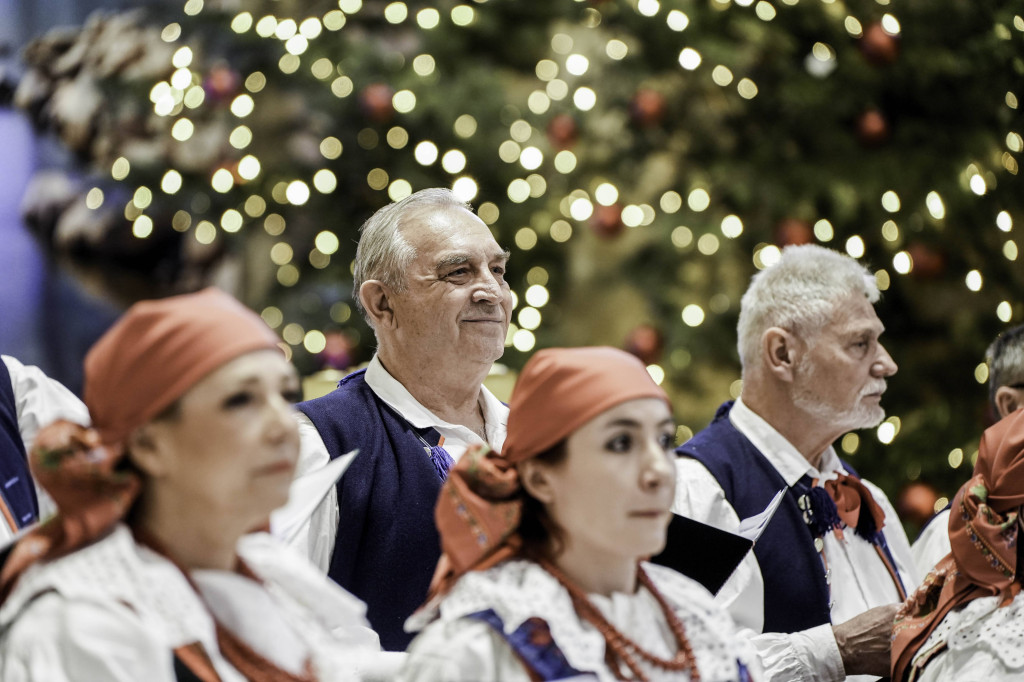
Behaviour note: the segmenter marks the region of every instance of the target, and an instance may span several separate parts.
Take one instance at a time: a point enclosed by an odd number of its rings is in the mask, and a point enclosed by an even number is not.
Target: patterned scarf
[[[988,596],[1000,596],[1000,607],[1009,604],[1020,591],[1017,564],[1017,547],[1020,509],[1024,503],[1024,410],[1019,410],[986,430],[981,440],[978,458],[972,478],[960,488],[951,506],[949,533],[952,552],[936,565],[920,587],[901,607],[894,626],[892,652],[893,680],[902,681],[911,670],[911,662],[932,632],[949,612],[975,599]]]

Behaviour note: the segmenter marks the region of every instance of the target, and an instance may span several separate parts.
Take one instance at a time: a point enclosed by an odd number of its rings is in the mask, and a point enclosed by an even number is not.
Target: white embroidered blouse
[[[605,638],[593,625],[579,618],[564,587],[538,564],[524,560],[510,560],[485,571],[466,573],[439,603],[413,615],[406,624],[407,629],[423,629],[410,646],[406,663],[398,678],[401,682],[528,681],[528,673],[505,640],[491,626],[468,615],[491,608],[501,620],[506,632],[513,632],[526,620],[537,616],[547,622],[553,640],[573,668],[589,674],[583,679],[616,680],[605,660]],[[659,565],[643,564],[645,571],[681,620],[695,656],[701,679],[705,682],[727,682],[740,680],[740,663],[757,680],[761,670],[755,651],[746,638],[739,635],[732,620],[699,583]],[[675,653],[674,637],[655,597],[642,587],[635,594],[589,595],[592,602],[617,629],[658,657],[671,658]],[[644,664],[644,671],[653,681],[689,681],[689,673],[663,670]]]
[[[128,527],[118,526],[109,536],[64,557],[31,567],[23,574],[0,610],[0,678],[6,682],[174,682],[173,650],[198,641],[223,682],[243,682],[243,677],[219,652],[212,613],[245,643],[283,669],[301,673],[308,659],[321,682],[390,678],[403,655],[382,653],[375,633],[368,627],[363,603],[332,583],[303,558],[266,534],[246,535],[238,544],[238,554],[261,582],[223,571],[193,571],[192,578],[204,598],[200,597],[179,569],[161,556],[136,543]]]

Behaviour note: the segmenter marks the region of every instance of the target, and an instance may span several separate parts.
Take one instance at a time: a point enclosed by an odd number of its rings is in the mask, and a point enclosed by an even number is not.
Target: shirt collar
[[[416,400],[406,388],[389,373],[375,354],[367,366],[364,377],[367,384],[380,399],[396,411],[414,427],[418,429],[429,428],[446,428],[451,429],[466,428],[442,420]],[[503,431],[507,424],[508,408],[495,397],[485,386],[481,385],[479,401],[488,436],[492,436],[492,431],[499,427]]]
[[[766,421],[754,412],[738,398],[729,413],[730,422],[764,455],[780,474],[788,486],[794,485],[802,476],[807,475],[812,478],[822,480],[835,478],[836,474],[844,470],[838,456],[830,444],[822,454],[820,469],[815,469],[791,443]]]

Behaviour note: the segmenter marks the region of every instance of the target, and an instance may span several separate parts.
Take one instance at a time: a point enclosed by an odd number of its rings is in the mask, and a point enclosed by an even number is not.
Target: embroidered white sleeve
[[[765,670],[765,682],[842,682],[845,678],[842,660],[830,625],[826,624],[792,634],[770,633],[753,636],[752,640]]]
[[[6,682],[82,682],[98,680],[109,682],[175,682],[172,651],[150,636],[149,631],[131,610],[112,602],[102,604],[80,600],[67,600],[55,593],[49,593],[40,597],[28,607],[4,635],[0,647],[0,678]]]
[[[921,680],[931,682],[942,680],[967,680],[971,682],[997,680],[1024,680],[1024,598],[1019,595],[1005,607],[999,607],[1000,598],[996,596],[975,599],[958,610],[949,612],[919,651],[924,652],[945,640],[948,648],[933,659],[924,668]]]

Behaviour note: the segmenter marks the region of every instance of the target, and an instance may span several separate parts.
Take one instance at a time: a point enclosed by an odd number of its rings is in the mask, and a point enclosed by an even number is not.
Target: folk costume
[[[236,571],[185,570],[151,537],[132,525],[130,511],[145,483],[140,475],[124,463],[128,436],[168,408],[202,378],[233,359],[253,351],[278,348],[278,340],[259,317],[222,292],[210,289],[200,293],[135,304],[90,350],[85,363],[85,396],[95,429],[60,420],[41,431],[29,457],[37,481],[56,500],[58,515],[18,539],[0,573],[0,678],[7,682],[138,681],[201,680],[205,682],[359,680],[363,654],[371,659],[377,642],[362,616],[362,605],[269,537],[245,537],[238,543]]]
[[[489,680],[619,679],[733,681],[756,679],[760,669],[754,651],[701,585],[669,569],[638,562],[636,591],[605,596],[586,594],[549,560],[528,558],[518,533],[523,499],[515,464],[551,449],[593,418],[623,402],[643,398],[668,399],[635,357],[611,348],[539,350],[526,365],[514,389],[510,409],[508,437],[502,455],[474,448],[459,461],[442,489],[436,512],[444,553],[435,573],[429,601],[406,625],[422,632],[413,642],[399,679],[405,682]]]
[[[465,427],[444,422],[427,410],[389,373],[375,355],[368,368],[346,376],[336,390],[322,397],[299,404],[302,450],[297,475],[307,475],[352,450],[360,451],[343,476],[313,513],[307,531],[299,537],[298,544],[333,580],[367,604],[369,619],[386,651],[403,651],[412,637],[402,628],[405,621],[424,600],[440,553],[440,542],[432,516],[443,481],[455,460],[472,444],[483,444],[480,437]],[[480,404],[490,445],[499,449],[504,443],[508,409],[482,386]]]
[[[831,447],[823,453],[819,471],[813,469],[791,443],[739,400],[722,405],[711,424],[678,449],[676,513],[734,532],[741,520],[761,512],[778,490],[789,488],[782,505],[748,556],[718,594],[719,603],[726,605],[738,623],[762,634],[753,639],[770,678],[791,682],[815,680],[873,679],[861,676],[846,677],[830,624],[843,622],[875,606],[900,602],[916,584],[916,572],[908,543],[897,515],[880,489],[861,479],[838,458]]]
[[[947,530],[952,551],[931,570],[918,590],[900,607],[894,628],[892,653],[893,681],[937,682],[944,679],[968,682],[1024,679],[1024,599],[1021,595],[1021,512],[1024,505],[1024,410],[1018,410],[984,431],[972,478],[960,488],[951,505]]]
[[[88,424],[89,416],[84,404],[60,383],[49,378],[36,367],[28,366],[9,356],[3,356],[0,365],[0,545],[5,544],[19,532],[52,513],[52,502],[44,495],[39,495],[33,484],[26,454],[41,426],[61,418]]]

